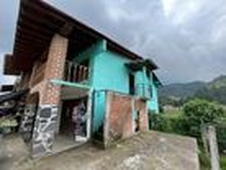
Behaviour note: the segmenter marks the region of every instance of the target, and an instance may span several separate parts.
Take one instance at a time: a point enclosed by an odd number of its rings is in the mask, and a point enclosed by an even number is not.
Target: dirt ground
[[[28,153],[21,147],[17,148],[20,142],[17,142],[17,147],[15,144],[12,148],[10,141],[16,141],[11,137],[4,142],[12,149],[7,152],[8,154],[7,158],[1,159],[0,166],[1,170],[51,170],[126,170],[195,170],[199,169],[198,157],[197,153],[198,151],[195,139],[151,131],[139,134],[127,140],[119,142],[116,147],[106,150],[99,149],[91,144],[86,144],[81,147],[73,149],[38,160],[37,159],[33,160],[26,157]]]

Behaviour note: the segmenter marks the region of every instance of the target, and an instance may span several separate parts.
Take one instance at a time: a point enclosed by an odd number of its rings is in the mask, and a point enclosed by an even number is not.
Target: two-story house
[[[122,138],[128,137],[139,131],[144,131],[149,129],[149,111],[158,113],[158,101],[157,90],[160,83],[154,72],[157,68],[156,64],[149,59],[145,59],[120,45],[109,38],[40,0],[20,0],[20,7],[16,31],[14,47],[12,55],[6,55],[5,60],[5,66],[4,70],[5,74],[20,75],[20,80],[16,90],[30,89],[26,102],[25,112],[21,124],[21,132],[30,149],[33,156],[40,156],[59,151],[63,149],[79,145],[93,139],[101,141],[106,146],[113,141]]]

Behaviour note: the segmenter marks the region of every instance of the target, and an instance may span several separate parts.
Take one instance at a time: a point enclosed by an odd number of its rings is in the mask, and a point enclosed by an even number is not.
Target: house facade
[[[5,56],[5,66],[4,70],[5,74],[16,75],[20,76],[20,80],[17,86],[17,90],[30,89],[21,123],[21,133],[25,141],[28,145],[32,156],[36,157],[57,152],[70,147],[78,146],[92,139],[99,141],[105,146],[109,146],[111,142],[120,138],[125,138],[130,136],[138,131],[144,131],[149,129],[148,120],[148,112],[154,112],[158,113],[158,87],[160,83],[154,72],[157,68],[156,64],[149,59],[145,59],[123,47],[100,33],[83,24],[55,8],[40,0],[31,1],[25,0],[21,0],[14,45],[13,54]]]

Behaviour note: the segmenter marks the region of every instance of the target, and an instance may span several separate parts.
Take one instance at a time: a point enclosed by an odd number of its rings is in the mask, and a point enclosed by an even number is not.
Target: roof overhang
[[[144,69],[142,68],[145,67],[149,69],[150,70],[154,70],[158,68],[156,64],[150,59],[139,59],[141,60],[137,60],[127,63],[126,64],[127,67],[134,71],[140,70]]]
[[[107,45],[109,49],[121,54],[133,60],[138,59],[142,59],[142,57],[136,54],[125,48],[109,38],[82,23],[50,5],[46,3],[41,0],[20,0],[20,6],[18,18],[17,23],[13,53],[12,63],[14,64],[13,68],[18,72],[24,71],[29,69],[32,67],[32,63],[46,50],[48,50],[49,44],[54,34],[58,33],[74,41],[73,46],[84,51],[84,47],[90,46],[95,42],[103,39],[107,41]],[[151,66],[157,68],[153,61]]]
[[[153,77],[154,83],[158,86],[163,86],[162,82],[160,80],[155,73],[153,73]]]
[[[3,73],[6,75],[18,75],[21,73],[16,69],[15,65],[16,67],[15,61],[13,56],[9,54],[6,54],[4,57],[4,68]]]

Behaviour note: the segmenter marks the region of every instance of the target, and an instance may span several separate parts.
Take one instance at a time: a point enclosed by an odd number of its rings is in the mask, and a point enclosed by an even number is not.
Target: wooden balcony
[[[89,68],[86,66],[73,62],[70,61],[66,61],[65,65],[64,80],[67,81],[71,82],[87,84],[88,83],[89,75]]]

